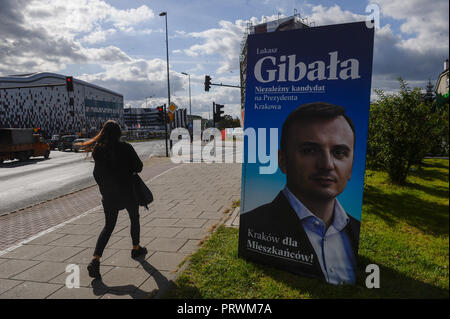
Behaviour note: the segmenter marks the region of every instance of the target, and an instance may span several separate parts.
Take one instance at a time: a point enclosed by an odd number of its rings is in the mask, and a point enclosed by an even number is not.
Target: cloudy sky
[[[212,86],[210,92],[204,92],[204,74],[210,74],[213,83],[239,85],[239,59],[240,47],[246,27],[250,23],[255,24],[294,14],[294,10],[313,21],[316,26],[366,20],[366,7],[374,2],[380,9],[380,28],[376,31],[372,87],[392,92],[398,89],[397,77],[401,76],[413,86],[424,87],[429,79],[435,83],[449,52],[449,0],[347,0],[343,1],[249,0],[151,0],[147,1],[133,0],[0,0],[0,76],[36,72],[51,72],[68,75],[123,93],[126,107],[156,106],[167,102],[165,19],[159,16],[160,11],[168,11],[168,22],[171,98],[179,107],[189,107],[188,77],[180,72],[191,74],[192,113],[208,118],[213,101],[225,105],[225,113],[238,116],[240,107],[240,94],[239,89]]]

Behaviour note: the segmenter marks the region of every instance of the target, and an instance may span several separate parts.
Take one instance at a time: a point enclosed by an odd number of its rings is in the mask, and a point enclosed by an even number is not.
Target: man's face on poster
[[[331,119],[318,119],[295,122],[289,127],[286,144],[286,150],[279,150],[279,167],[287,176],[287,185],[293,193],[301,198],[307,198],[311,200],[330,200],[343,192],[348,181],[351,177],[354,153],[354,134],[349,124],[342,115]]]

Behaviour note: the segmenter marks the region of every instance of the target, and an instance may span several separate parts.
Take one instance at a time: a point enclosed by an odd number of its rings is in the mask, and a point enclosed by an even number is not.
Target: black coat
[[[317,277],[325,280],[325,276],[322,272],[316,253],[308,237],[298,216],[281,191],[272,202],[258,207],[251,211],[240,215],[239,240],[239,256],[251,260],[270,265],[298,274],[310,277]],[[359,236],[360,222],[348,214],[350,221],[343,231],[347,232],[352,246],[354,256],[357,256]],[[281,252],[294,253],[298,253],[305,256],[305,259],[299,259],[280,254]],[[275,243],[269,239],[279,237],[279,242]],[[266,240],[259,238],[262,233]],[[296,247],[292,244],[295,239]]]
[[[95,165],[93,173],[95,179],[99,187],[102,198],[102,202],[105,209],[112,210],[120,210],[132,205],[136,205],[136,200],[134,197],[132,189],[133,173],[142,172],[143,164],[134,149],[129,143],[123,142],[119,142],[108,146],[98,145],[94,148],[93,157],[95,161]]]

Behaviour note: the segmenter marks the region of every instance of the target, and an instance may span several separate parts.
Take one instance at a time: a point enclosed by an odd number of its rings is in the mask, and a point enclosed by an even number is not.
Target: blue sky
[[[380,9],[380,29],[376,30],[372,87],[392,92],[398,89],[397,77],[401,76],[413,86],[424,87],[429,78],[435,82],[448,55],[448,1],[438,0],[431,2],[425,0],[331,1],[260,0],[236,1],[199,0],[183,1],[177,0],[161,1],[77,0],[68,2],[63,0],[0,0],[0,76],[11,74],[35,72],[53,72],[74,76],[124,94],[126,106],[145,107],[147,98],[148,105],[154,106],[167,102],[165,19],[158,14],[163,11],[168,11],[169,56],[170,64],[171,98],[180,107],[189,107],[188,78],[180,72],[191,73],[192,112],[207,118],[213,101],[225,105],[225,112],[238,117],[240,106],[240,94],[239,89],[212,87],[210,92],[204,92],[203,83],[205,74],[209,74],[215,83],[239,84],[239,62],[240,44],[247,24],[268,21],[281,17],[293,15],[294,10],[321,25],[365,20],[367,6],[371,3],[376,3]]]

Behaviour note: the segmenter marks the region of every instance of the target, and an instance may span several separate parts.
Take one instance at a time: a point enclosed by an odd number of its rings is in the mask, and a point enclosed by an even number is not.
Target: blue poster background
[[[289,113],[302,104],[319,101],[331,103],[345,107],[346,113],[354,122],[356,136],[352,177],[343,193],[338,198],[346,212],[355,218],[361,220],[368,124],[371,85],[374,30],[367,28],[365,22],[351,23],[287,31],[256,34],[249,35],[248,44],[245,113],[244,129],[254,128],[258,139],[258,128],[267,128],[266,143],[266,154],[269,148],[269,128],[278,128],[278,147],[283,123]],[[308,80],[307,76],[300,80],[293,82],[288,81],[261,83],[255,77],[254,71],[256,62],[267,55],[277,58],[275,66],[268,60],[264,61],[262,74],[267,81],[268,75],[267,70],[277,70],[276,79],[280,75],[277,67],[281,56],[296,55],[297,63],[301,61],[307,65],[319,60],[328,66],[330,62],[330,52],[338,51],[338,60],[357,59],[359,63],[359,78],[338,79]],[[248,139],[244,138],[244,159],[242,173],[241,213],[245,213],[261,205],[272,201],[285,185],[287,177],[278,169],[275,174],[260,174],[260,167],[269,165],[260,163],[257,155],[255,163],[248,163]],[[283,101],[277,102],[255,101],[255,96],[261,96],[255,88],[290,87],[295,86],[324,86],[324,92],[289,93],[284,95],[297,97],[297,101]],[[286,80],[289,74],[286,66]],[[270,93],[279,96],[283,93]],[[327,67],[325,74],[330,73]],[[272,53],[261,53],[267,51],[272,51]],[[279,105],[279,109],[272,108]],[[340,72],[339,66],[336,73]]]

